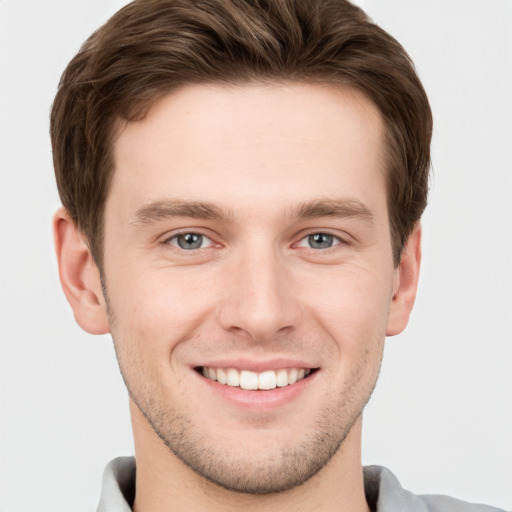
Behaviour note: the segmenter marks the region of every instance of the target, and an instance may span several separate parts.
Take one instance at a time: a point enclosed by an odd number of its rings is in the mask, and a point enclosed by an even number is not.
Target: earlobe
[[[74,223],[65,209],[61,207],[54,216],[53,223],[54,239],[58,262],[60,281],[66,297],[73,311],[76,322],[86,331],[92,334],[104,334],[110,332],[107,310],[102,290],[99,270],[94,262],[88,246],[83,240]]]
[[[402,253],[400,265],[396,270],[393,297],[391,301],[388,315],[387,336],[392,336],[401,333],[405,328],[407,324],[415,301],[421,261],[421,225],[418,223],[413,230],[407,241]]]

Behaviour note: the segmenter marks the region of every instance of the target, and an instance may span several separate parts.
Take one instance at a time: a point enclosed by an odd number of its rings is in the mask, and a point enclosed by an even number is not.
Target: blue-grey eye
[[[326,233],[314,233],[307,236],[300,241],[299,246],[304,247],[315,249],[328,249],[341,243],[341,240],[337,237],[333,235]]]
[[[308,242],[311,248],[318,249],[324,249],[332,247],[334,239],[335,238],[331,235],[323,233],[316,233],[318,234],[308,235]]]
[[[192,232],[190,233],[185,233],[176,235],[169,240],[169,243],[174,246],[184,250],[191,250],[200,249],[211,246],[211,240],[207,237],[201,234]]]

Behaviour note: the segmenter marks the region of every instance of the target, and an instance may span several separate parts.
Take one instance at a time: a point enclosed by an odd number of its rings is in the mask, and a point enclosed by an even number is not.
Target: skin
[[[384,179],[384,126],[376,106],[356,91],[319,85],[274,83],[231,87],[214,85],[188,86],[157,101],[144,120],[123,125],[115,146],[115,174],[106,204],[103,278],[107,293],[103,296],[99,272],[84,241],[63,209],[55,215],[55,235],[62,285],[80,326],[90,333],[112,333],[122,374],[128,387],[137,461],[135,511],[186,510],[276,510],[369,510],[364,495],[360,454],[362,411],[371,394],[379,372],[385,337],[404,330],[414,301],[420,262],[420,227],[414,228],[397,268],[393,264]],[[272,392],[253,391],[225,396],[194,369],[199,366],[299,365],[316,369],[291,396],[274,406],[267,398]],[[198,249],[180,249],[184,233],[203,235]],[[332,235],[322,247],[312,246],[311,234]]]

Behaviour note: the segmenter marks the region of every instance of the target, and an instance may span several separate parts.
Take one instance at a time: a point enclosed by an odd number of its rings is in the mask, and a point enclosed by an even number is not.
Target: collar
[[[503,510],[482,505],[473,505],[445,496],[428,495],[424,496],[418,496],[402,488],[398,480],[391,471],[384,467],[378,466],[367,466],[363,468],[364,476],[365,495],[372,512],[489,512],[504,512]],[[136,466],[134,457],[120,457],[113,460],[106,466],[103,476],[101,498],[96,512],[132,512],[131,506],[135,496],[135,484]]]

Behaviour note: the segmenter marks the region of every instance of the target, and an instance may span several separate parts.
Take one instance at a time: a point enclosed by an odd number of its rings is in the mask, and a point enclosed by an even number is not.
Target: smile
[[[240,388],[246,390],[271,390],[277,387],[284,387],[292,385],[310,375],[316,369],[304,368],[286,368],[275,370],[268,370],[259,373],[247,370],[240,370],[233,368],[224,368],[202,367],[199,370],[205,378],[232,387]]]

